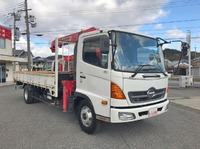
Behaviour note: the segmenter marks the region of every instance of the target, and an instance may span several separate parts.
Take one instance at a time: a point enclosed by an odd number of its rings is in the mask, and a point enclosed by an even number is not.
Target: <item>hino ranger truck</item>
[[[169,102],[167,98],[168,90],[168,74],[165,69],[162,45],[167,42],[160,38],[156,38],[146,35],[119,30],[111,29],[99,29],[94,27],[87,30],[80,31],[80,32],[56,39],[52,43],[51,48],[52,52],[55,52],[55,71],[42,71],[38,72],[26,71],[19,71],[14,73],[14,79],[17,84],[23,84],[24,88],[24,99],[25,103],[30,104],[40,100],[62,108],[64,112],[71,112],[76,111],[78,115],[78,120],[82,130],[90,134],[94,132],[99,121],[103,121],[111,123],[120,123],[131,122],[148,118],[165,113],[168,109],[168,104]],[[73,68],[68,71],[58,71],[59,69],[57,57],[58,53],[58,48],[72,43],[75,44],[73,59]]]

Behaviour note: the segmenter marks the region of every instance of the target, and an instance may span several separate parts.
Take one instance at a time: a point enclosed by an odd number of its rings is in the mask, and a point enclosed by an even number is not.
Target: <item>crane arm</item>
[[[65,45],[69,43],[76,43],[78,40],[78,38],[81,33],[85,33],[97,30],[99,30],[99,28],[91,27],[91,28],[84,30],[83,30],[79,32],[75,33],[62,37],[57,40],[60,41],[64,41],[62,42],[58,42],[58,46],[61,47],[63,46],[61,45]],[[54,42],[53,40],[50,48],[53,54],[55,51],[55,39]]]

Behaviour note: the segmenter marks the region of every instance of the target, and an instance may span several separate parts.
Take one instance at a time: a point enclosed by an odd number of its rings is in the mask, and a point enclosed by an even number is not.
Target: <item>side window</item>
[[[5,39],[1,38],[0,39],[0,49],[5,49],[6,47],[5,43]]]
[[[83,48],[83,61],[92,65],[99,66],[97,67],[107,68],[108,66],[108,55],[106,54],[102,54],[100,51],[100,38],[96,38],[94,39],[87,39],[84,41]]]

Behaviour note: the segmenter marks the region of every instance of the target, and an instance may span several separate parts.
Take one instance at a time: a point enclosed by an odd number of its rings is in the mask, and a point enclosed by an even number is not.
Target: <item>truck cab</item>
[[[154,37],[117,30],[99,30],[88,33],[82,34],[79,37],[77,48],[75,53],[77,53],[76,62],[76,83],[75,96],[78,97],[83,98],[91,103],[97,118],[102,120],[108,121],[112,123],[129,122],[151,117],[166,112],[168,109],[168,105],[169,101],[167,100],[168,84],[168,78],[167,73],[165,70],[163,52],[158,40]],[[83,113],[84,114],[89,115],[89,113]]]

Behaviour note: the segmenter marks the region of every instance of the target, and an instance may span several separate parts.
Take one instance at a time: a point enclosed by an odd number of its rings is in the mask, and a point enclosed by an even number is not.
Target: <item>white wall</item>
[[[6,46],[5,44],[6,48],[4,49],[2,49],[0,47],[0,54],[7,55],[13,56],[12,55],[12,41],[7,39],[5,39],[6,41]]]
[[[200,67],[191,67],[191,75],[194,76],[200,76]],[[187,67],[186,72],[186,74],[188,74],[188,70],[189,71]]]
[[[7,75],[6,79],[6,83],[8,81],[13,81],[13,66],[12,62],[6,62],[6,69],[10,70],[8,71],[6,71],[6,77]]]

